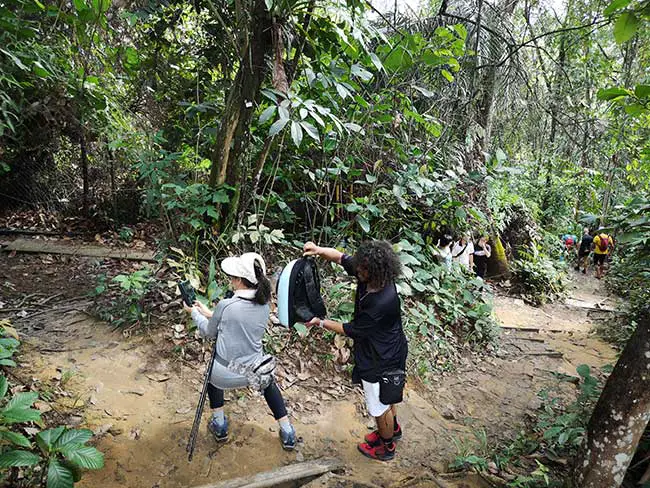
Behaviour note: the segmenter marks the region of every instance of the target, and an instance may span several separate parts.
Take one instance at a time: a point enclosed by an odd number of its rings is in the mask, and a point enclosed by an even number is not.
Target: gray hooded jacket
[[[262,339],[266,329],[270,308],[268,304],[261,305],[251,300],[252,296],[248,290],[236,291],[234,298],[225,299],[218,302],[212,316],[209,320],[193,308],[192,315],[202,337],[213,338],[218,334],[217,345],[217,354],[226,361],[236,360],[240,365],[251,365],[260,359],[263,354]],[[239,388],[248,386],[248,381],[246,377],[232,372],[215,360],[210,381],[214,386],[223,389]]]

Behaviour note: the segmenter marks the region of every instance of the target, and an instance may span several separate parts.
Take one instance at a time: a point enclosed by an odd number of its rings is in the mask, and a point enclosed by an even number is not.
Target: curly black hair
[[[360,267],[368,273],[368,280],[367,285],[372,288],[380,289],[393,282],[401,275],[401,263],[397,255],[389,242],[382,240],[364,241],[357,250],[354,256],[355,266]]]

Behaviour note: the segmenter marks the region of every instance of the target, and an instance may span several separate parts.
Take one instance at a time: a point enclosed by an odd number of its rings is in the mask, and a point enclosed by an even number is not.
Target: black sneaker
[[[295,430],[292,425],[290,432],[285,432],[280,426],[279,433],[281,442],[283,449],[290,451],[291,450],[295,449],[297,440]]]
[[[228,430],[228,423],[227,418],[224,418],[224,422],[222,425],[218,424],[214,418],[211,418],[208,424],[208,429],[213,435],[217,442],[223,442],[227,441],[229,435]]]

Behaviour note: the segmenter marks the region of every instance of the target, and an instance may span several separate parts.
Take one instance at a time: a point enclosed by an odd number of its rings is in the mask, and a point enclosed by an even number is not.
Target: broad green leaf
[[[298,322],[293,325],[293,327],[296,331],[300,337],[306,337],[309,333],[309,328],[303,323]]]
[[[302,127],[301,126],[299,122],[293,121],[291,123],[291,136],[293,141],[297,148],[298,147],[299,147],[302,141],[303,135]]]
[[[390,52],[384,60],[383,64],[386,69],[393,72],[407,69],[411,67],[413,63],[412,55],[402,46],[398,46]]]
[[[631,105],[626,105],[624,109],[626,113],[631,115],[633,116],[637,116],[649,110],[644,105],[638,104],[629,104]]]
[[[578,373],[582,378],[586,378],[590,376],[590,369],[588,365],[584,364],[577,366],[576,370]]]
[[[68,461],[84,469],[101,469],[104,465],[104,455],[95,448],[93,447],[76,444],[67,444],[66,446],[61,448],[60,451]]]
[[[290,113],[287,107],[279,104],[278,108],[278,112],[279,118],[283,120],[287,120],[290,119]]]
[[[262,113],[259,118],[259,124],[263,124],[269,120],[275,113],[276,111],[276,106],[272,105],[268,107],[262,112]]]
[[[85,0],[73,0],[73,4],[75,8],[76,11],[80,13],[81,12],[86,9],[87,9],[87,7],[84,1]]]
[[[45,453],[51,452],[55,447],[56,442],[63,433],[65,429],[62,425],[53,429],[48,429],[44,431],[39,432],[36,436],[36,441],[39,446],[43,451]]]
[[[603,12],[605,16],[608,16],[615,12],[628,6],[631,2],[631,0],[613,0]]]
[[[85,429],[71,429],[64,431],[61,435],[57,440],[55,444],[55,448],[61,448],[69,444],[84,444],[91,439],[93,434],[91,430]]]
[[[24,467],[37,465],[41,458],[37,455],[28,451],[16,450],[12,450],[3,453],[0,457],[0,470],[12,467]]]
[[[21,392],[14,395],[3,409],[3,413],[10,411],[23,409],[32,406],[34,402],[38,399],[38,393],[34,392]]]
[[[563,426],[557,426],[549,428],[545,432],[544,430],[543,439],[548,440],[552,439],[560,433],[564,428]]]
[[[272,124],[270,128],[268,133],[269,137],[272,137],[276,135],[282,130],[283,130],[286,125],[289,121],[288,117],[284,119],[280,118]]]
[[[5,376],[4,375],[0,375],[0,399],[4,398],[8,389],[8,382]]]
[[[454,76],[448,70],[444,69],[440,71],[442,72],[441,73],[449,82],[453,82],[454,80]]]
[[[8,56],[14,63],[19,68],[24,71],[28,71],[28,67],[15,55],[11,52],[8,51],[4,49],[0,49],[0,53],[1,52]]]
[[[635,93],[636,97],[641,98],[645,98],[650,97],[650,85],[645,85],[641,84],[643,85],[637,85],[635,89]]]
[[[363,133],[363,128],[358,124],[350,122],[346,123],[343,125],[349,130],[353,132],[359,133]]]
[[[630,95],[629,91],[625,89],[617,87],[613,87],[609,88],[603,89],[598,90],[597,95],[598,100],[606,100],[604,101],[613,100],[621,97],[625,97]]]
[[[639,25],[639,21],[635,14],[631,12],[624,12],[617,20],[614,27],[614,36],[617,43],[621,44],[632,38],[637,31]]]
[[[369,55],[372,62],[377,69],[379,71],[380,71],[384,68],[382,63],[378,56],[374,53],[370,53],[370,55]]]
[[[72,470],[65,466],[65,465],[55,458],[51,458],[49,464],[47,476],[47,488],[74,488],[74,476]]]
[[[14,409],[3,411],[1,416],[3,416],[6,424],[11,424],[28,422],[32,421],[37,422],[41,420],[41,415],[40,411],[30,408],[12,408]]]
[[[366,218],[360,215],[356,215],[356,219],[362,229],[367,234],[370,230],[370,224]]]
[[[466,27],[462,24],[457,24],[453,26],[453,28],[459,36],[460,38],[465,39],[466,39],[467,35],[467,31]]]
[[[351,67],[351,73],[356,76],[360,78],[364,81],[368,81],[372,79],[373,75],[368,71],[358,64],[353,64]]]
[[[319,134],[318,131],[314,125],[308,122],[304,121],[300,122],[300,123],[302,127],[309,136],[315,140],[319,142],[320,140]]]
[[[8,441],[15,445],[20,447],[31,448],[31,444],[29,440],[23,435],[19,433],[14,432],[7,430],[2,430],[0,433],[0,438]]]

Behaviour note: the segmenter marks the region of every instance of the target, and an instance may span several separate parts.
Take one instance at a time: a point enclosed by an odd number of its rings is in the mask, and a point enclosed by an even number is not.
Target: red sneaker
[[[380,445],[376,446],[372,446],[367,443],[362,443],[358,445],[358,450],[365,456],[374,459],[382,461],[387,461],[392,460],[395,456],[395,442],[391,442],[390,444],[384,444],[383,441]]]
[[[382,440],[377,429],[364,437],[365,442],[372,446],[376,446],[380,444]],[[393,437],[393,441],[398,441],[402,439],[402,432],[401,425],[398,424],[398,428],[394,432]]]

